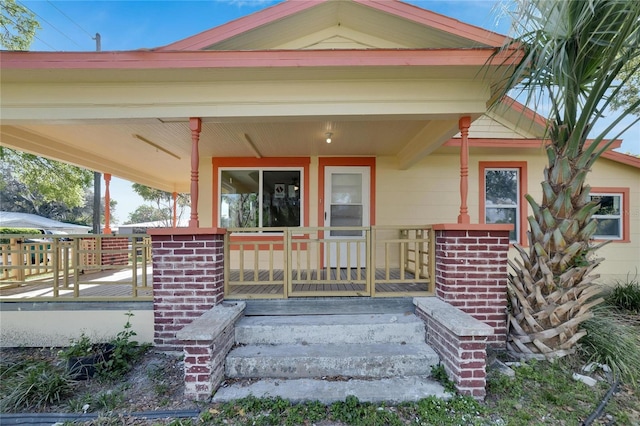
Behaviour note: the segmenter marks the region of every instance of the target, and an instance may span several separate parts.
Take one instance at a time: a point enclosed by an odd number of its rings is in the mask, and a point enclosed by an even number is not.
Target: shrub
[[[130,339],[138,334],[132,330],[131,319],[134,314],[130,312],[126,314],[127,320],[124,326],[124,329],[117,334],[116,337],[108,343],[114,347],[110,357],[97,367],[99,377],[112,380],[120,378],[130,371],[133,363],[145,352],[148,347],[147,345],[140,346],[137,342]]]
[[[1,402],[2,410],[12,410],[16,411],[26,409],[43,407],[47,405],[58,404],[62,402],[67,396],[71,394],[74,384],[72,380],[63,369],[53,366],[48,362],[44,361],[35,361],[37,362],[26,363],[11,377],[6,379],[11,381],[12,390]]]
[[[629,311],[636,314],[640,313],[640,285],[635,277],[634,279],[629,279],[625,282],[617,282],[615,286],[611,291],[607,297],[607,303],[620,309],[625,311]]]
[[[626,317],[603,305],[593,310],[594,317],[584,322],[581,327],[588,332],[580,341],[580,350],[582,354],[588,361],[608,365],[612,370],[614,376],[633,386],[637,386],[640,376],[640,328],[627,322]]]

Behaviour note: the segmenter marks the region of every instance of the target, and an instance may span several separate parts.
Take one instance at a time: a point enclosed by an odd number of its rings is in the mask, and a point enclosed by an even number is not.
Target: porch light
[[[325,134],[326,138],[326,143],[329,144],[332,142],[332,133],[330,132],[328,132]]]

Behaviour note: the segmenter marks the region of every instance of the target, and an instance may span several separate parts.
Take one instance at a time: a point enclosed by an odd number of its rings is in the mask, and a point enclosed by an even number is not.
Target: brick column
[[[456,307],[492,327],[495,333],[487,338],[488,345],[501,349],[506,346],[507,320],[506,310],[507,304],[507,257],[509,246],[509,232],[512,225],[460,224],[434,224],[435,238],[435,265],[436,295],[442,300]]]
[[[128,265],[129,259],[129,237],[103,237],[101,240],[101,265]]]
[[[221,303],[224,297],[224,231],[216,228],[160,228],[148,230],[152,240],[154,316],[154,343],[157,351],[182,353],[183,349],[182,342],[175,336],[177,332],[213,307]]]

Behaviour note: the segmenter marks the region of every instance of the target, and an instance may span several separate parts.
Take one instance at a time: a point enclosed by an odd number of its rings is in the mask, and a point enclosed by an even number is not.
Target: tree
[[[0,188],[1,192],[0,199],[4,210],[32,213],[51,218],[61,218],[63,212],[79,207],[84,204],[85,191],[90,187],[93,177],[92,172],[67,164],[6,148],[2,148],[0,152]]]
[[[640,50],[640,3],[636,0],[585,0],[581,1],[549,0],[517,0],[513,20],[519,34],[505,46],[505,50],[522,56],[512,75],[507,78],[506,90],[517,87],[525,92],[528,103],[538,103],[542,99],[551,100],[547,134],[550,142],[545,147],[548,160],[542,184],[543,197],[540,203],[526,195],[534,215],[529,218],[529,249],[516,246],[519,255],[510,264],[512,271],[508,284],[510,307],[509,349],[527,357],[553,358],[571,353],[579,339],[586,333],[578,326],[592,316],[591,308],[601,302],[594,281],[598,276],[592,273],[602,260],[593,256],[597,248],[591,240],[597,227],[592,215],[600,208],[589,196],[590,187],[584,182],[593,164],[621,133],[613,134],[612,129],[640,105],[638,100],[632,101],[611,118],[612,123],[591,141],[586,138],[614,98],[634,82],[631,77],[638,74]]]
[[[134,223],[139,223],[160,221],[164,222],[168,220],[167,212],[150,205],[140,205],[134,212],[130,213],[128,218],[127,223],[131,224]]]
[[[620,75],[622,79],[628,78],[629,83],[622,88],[617,96],[612,99],[611,105],[613,109],[618,110],[623,109],[628,106],[638,102],[640,98],[640,58],[637,58],[628,62],[622,69]],[[636,107],[633,113],[636,115],[640,114],[640,107]]]
[[[128,223],[136,223],[154,221],[162,221],[164,226],[172,226],[173,212],[173,195],[168,192],[156,189],[140,184],[134,183],[132,186],[133,190],[147,202],[154,204],[154,207],[146,206],[141,206],[134,212],[130,214]],[[179,220],[190,203],[190,199],[188,194],[177,194],[177,216]]]
[[[23,6],[15,2],[15,0],[1,0],[0,27],[1,27],[0,38],[0,45],[7,50],[28,50],[35,36],[36,32],[40,27],[35,14]]]

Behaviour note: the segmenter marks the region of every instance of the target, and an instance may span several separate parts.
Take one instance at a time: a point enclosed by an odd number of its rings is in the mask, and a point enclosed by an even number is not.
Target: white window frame
[[[260,191],[258,199],[258,228],[265,230],[260,232],[268,231],[269,227],[262,227],[263,215],[263,196],[262,192],[263,184],[263,172],[268,171],[296,171],[300,173],[300,180],[299,184],[300,196],[300,223],[298,227],[304,227],[304,210],[306,194],[304,192],[304,182],[305,176],[303,167],[220,167],[218,170],[218,199],[216,200],[218,216],[218,221],[217,226],[220,227],[222,219],[222,188],[223,184],[222,179],[222,173],[225,171],[258,171],[259,173],[258,186]],[[269,231],[273,234],[277,234],[277,232]]]
[[[482,179],[484,180],[484,193],[480,195],[484,198],[484,222],[488,224],[491,223],[486,219],[488,218],[487,211],[490,208],[496,209],[500,208],[505,209],[515,209],[515,218],[514,231],[515,239],[510,239],[510,243],[518,243],[520,238],[521,228],[520,218],[521,212],[521,196],[520,192],[522,175],[520,167],[493,167],[484,167]],[[488,189],[486,175],[489,171],[514,171],[516,174],[516,202],[515,206],[511,204],[487,204],[487,193]]]
[[[597,211],[592,217],[597,220],[606,219],[618,219],[618,236],[614,237],[610,235],[601,235],[595,234],[591,237],[594,239],[603,240],[611,240],[616,241],[624,239],[624,211],[625,201],[623,193],[613,192],[590,192],[590,200],[593,200],[594,197],[601,197],[605,196],[618,197],[620,198],[620,213],[616,215],[604,214],[599,214]]]

